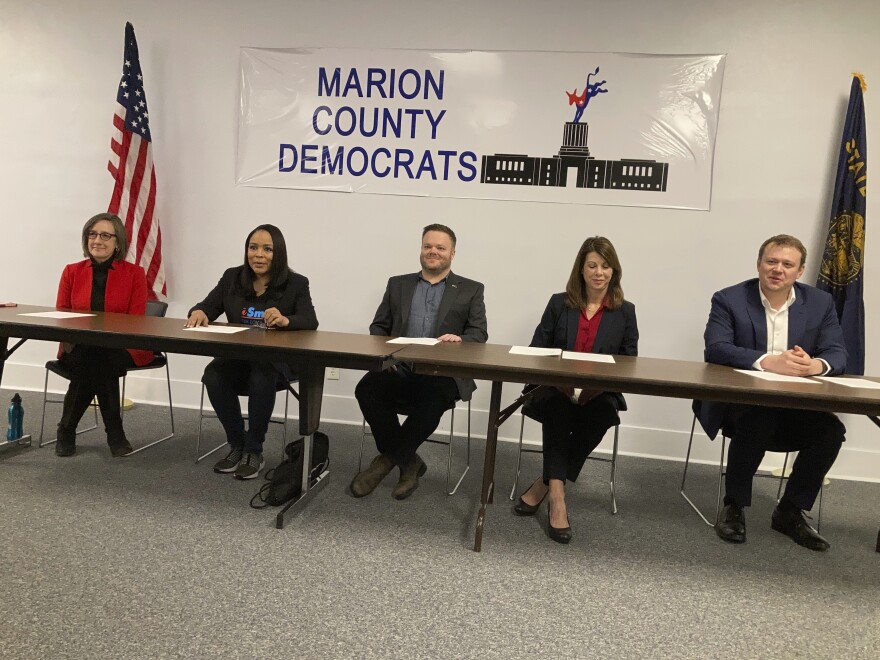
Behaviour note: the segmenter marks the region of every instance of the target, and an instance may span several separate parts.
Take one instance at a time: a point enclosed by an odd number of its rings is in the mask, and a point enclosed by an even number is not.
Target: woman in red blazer
[[[145,273],[140,266],[125,261],[128,243],[124,226],[118,216],[108,213],[100,213],[87,221],[82,230],[82,246],[86,260],[65,266],[60,282],[56,302],[57,308],[81,311],[98,311],[143,315],[146,309],[147,289]],[[115,456],[124,456],[132,451],[123,429],[120,411],[119,378],[131,367],[145,365],[152,361],[154,355],[150,351],[107,348],[83,345],[63,344],[59,351],[60,361],[70,376],[69,387],[65,397],[61,420],[58,425],[56,456],[72,456],[75,452],[76,427],[95,396],[98,400],[111,452]]]

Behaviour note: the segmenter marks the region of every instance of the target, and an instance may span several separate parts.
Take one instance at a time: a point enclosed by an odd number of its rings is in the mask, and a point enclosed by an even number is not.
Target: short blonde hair
[[[793,236],[785,234],[780,234],[767,239],[762,244],[759,250],[758,261],[760,263],[766,248],[771,245],[775,245],[781,247],[789,247],[797,249],[801,254],[801,261],[800,266],[804,266],[807,258],[807,251],[805,246],[800,240]]]

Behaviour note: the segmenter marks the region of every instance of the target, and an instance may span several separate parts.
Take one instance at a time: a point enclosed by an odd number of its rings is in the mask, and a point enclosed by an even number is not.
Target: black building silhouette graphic
[[[591,157],[588,145],[589,127],[587,123],[566,122],[564,127],[563,142],[558,154],[550,157],[536,157],[519,154],[498,154],[481,156],[481,183],[491,184],[565,187],[569,185],[568,176],[576,176],[575,186],[581,188],[595,188],[665,192],[667,187],[668,163],[637,159],[601,160]]]

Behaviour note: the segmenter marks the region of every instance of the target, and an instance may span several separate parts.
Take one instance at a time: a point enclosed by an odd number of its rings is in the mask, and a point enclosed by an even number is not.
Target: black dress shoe
[[[108,442],[111,453],[113,457],[123,457],[133,453],[133,448],[126,438],[122,437]]]
[[[735,504],[728,504],[723,507],[718,520],[715,526],[716,534],[723,540],[732,543],[744,543],[746,539],[746,534],[744,513],[742,507]]]
[[[522,496],[519,497],[517,502],[514,507],[514,511],[517,515],[524,516],[533,516],[538,510],[549,492],[549,487],[548,490],[541,499],[534,505],[527,504],[522,498]],[[537,480],[524,492],[528,492],[539,480]]]
[[[552,526],[548,519],[548,528],[549,536],[553,541],[564,544],[568,544],[572,538],[572,530],[569,522],[569,526],[559,528]],[[552,519],[552,509],[548,508],[548,518]]]
[[[56,443],[55,448],[55,455],[61,457],[66,457],[73,456],[76,452],[76,448],[75,441],[63,440],[59,439]]]
[[[808,523],[805,513],[800,510],[782,510],[778,505],[772,514],[771,525],[773,529],[786,535],[800,545],[815,551],[827,551],[830,547],[830,543],[825,539]]]

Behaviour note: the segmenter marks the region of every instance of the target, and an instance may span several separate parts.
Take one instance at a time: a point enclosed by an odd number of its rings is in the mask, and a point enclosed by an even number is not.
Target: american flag
[[[112,155],[107,166],[116,183],[108,210],[122,218],[130,241],[126,260],[139,265],[144,269],[151,298],[167,295],[161,248],[162,242],[156,207],[156,181],[153,160],[149,117],[135,33],[131,23],[126,23],[123,71],[117,95],[118,104],[113,120],[114,131],[111,140]]]

